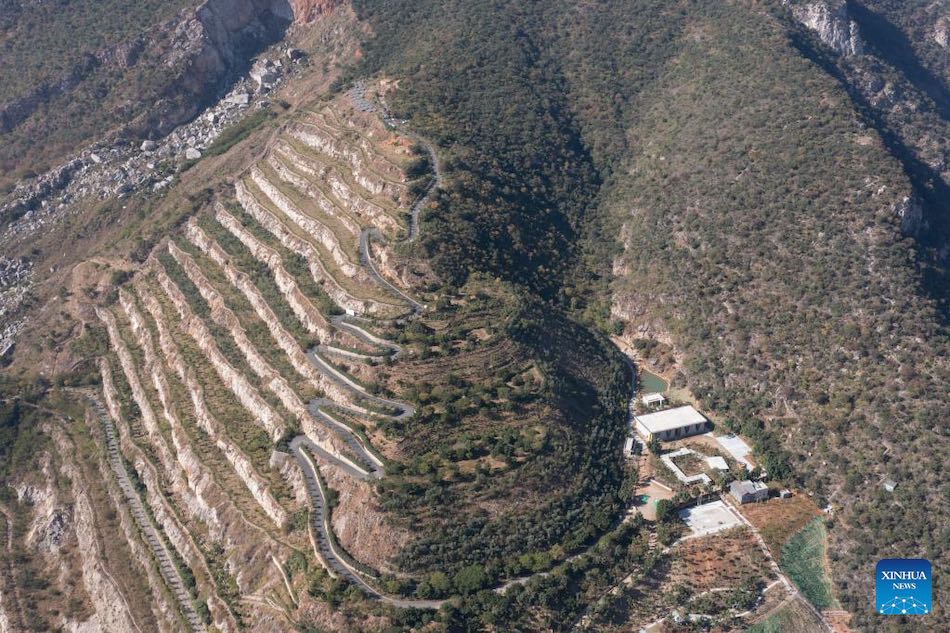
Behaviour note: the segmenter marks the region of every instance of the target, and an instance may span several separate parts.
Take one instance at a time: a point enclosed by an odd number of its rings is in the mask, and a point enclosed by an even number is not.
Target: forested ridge
[[[857,614],[854,625],[867,628],[868,578],[878,557],[895,554],[930,557],[939,570],[946,564],[946,484],[938,475],[947,460],[948,376],[944,278],[927,246],[947,238],[932,232],[919,241],[903,235],[896,209],[907,195],[934,202],[907,162],[916,149],[906,145],[899,154],[888,135],[907,133],[926,118],[899,120],[875,116],[823,58],[822,45],[777,2],[522,2],[456,3],[362,0],[355,5],[374,30],[361,71],[381,70],[403,78],[394,106],[444,150],[450,183],[427,220],[433,239],[425,245],[442,273],[459,283],[473,272],[486,272],[532,289],[562,309],[601,327],[626,327],[631,336],[671,335],[682,363],[681,379],[719,420],[755,439],[772,474],[802,485],[837,511],[831,532],[833,566],[842,601]],[[914,24],[913,9],[867,2],[861,9]],[[879,485],[886,475],[903,481],[900,504]],[[939,62],[929,52],[923,63],[940,73]],[[615,263],[620,276],[609,282]]]

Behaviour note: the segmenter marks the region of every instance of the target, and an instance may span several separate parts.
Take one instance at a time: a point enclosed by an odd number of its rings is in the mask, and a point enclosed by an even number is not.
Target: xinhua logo
[[[876,603],[878,613],[886,615],[926,615],[932,611],[932,572],[931,563],[924,559],[883,559],[878,562],[876,568]]]

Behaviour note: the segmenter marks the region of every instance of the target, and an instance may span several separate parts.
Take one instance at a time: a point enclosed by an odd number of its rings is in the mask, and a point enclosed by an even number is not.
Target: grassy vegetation
[[[783,608],[762,621],[753,625],[748,629],[747,633],[811,633],[822,626],[804,605],[794,603]]]
[[[780,560],[781,567],[795,583],[809,601],[818,609],[830,608],[835,605],[831,585],[825,570],[825,553],[827,545],[827,534],[823,517],[817,517],[810,522],[787,542],[782,550]]]
[[[272,121],[277,117],[277,113],[270,107],[258,110],[242,119],[237,123],[225,129],[204,152],[203,156],[217,156],[223,154],[247,137],[258,128],[267,123]]]
[[[791,616],[784,611],[776,613],[759,623],[754,625],[747,630],[747,633],[783,633],[792,629],[790,624]]]
[[[119,106],[125,100],[138,104],[158,96],[157,92],[167,78],[167,70],[157,59],[139,58],[147,45],[146,34],[156,37],[155,27],[192,2],[188,0],[146,0],[131,7],[115,1],[82,0],[71,2],[67,11],[58,3],[27,3],[4,0],[0,5],[0,29],[4,62],[0,75],[0,106],[33,96],[39,97],[39,108],[27,121],[8,131],[0,127],[0,174],[18,176],[25,172],[42,172],[85,140],[130,118],[129,105]]]
[[[0,72],[0,102],[7,101],[48,79],[65,75],[86,56],[110,45],[148,32],[150,26],[173,15],[176,11],[192,3],[188,0],[144,0],[131,6],[112,0],[75,0],[70,2],[69,11],[50,3],[28,3],[5,0],[0,6],[0,28],[4,33],[4,57],[6,62]]]

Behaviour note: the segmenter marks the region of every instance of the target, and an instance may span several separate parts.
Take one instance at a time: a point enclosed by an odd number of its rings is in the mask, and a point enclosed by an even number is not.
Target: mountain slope
[[[780,3],[636,3],[636,7],[589,3],[526,8],[499,1],[479,8],[506,32],[509,45],[467,68],[496,30],[468,17],[464,6],[411,12],[405,2],[359,4],[378,30],[378,57],[411,77],[403,99],[424,130],[454,130],[442,138],[460,161],[448,164],[482,189],[457,192],[454,209],[530,189],[535,178],[575,154],[598,177],[576,179],[581,200],[561,194],[556,207],[599,228],[586,252],[606,277],[613,258],[610,240],[620,232],[626,253],[615,263],[621,274],[613,289],[614,317],[624,320],[629,337],[669,340],[677,351],[684,381],[717,418],[758,439],[773,473],[797,478],[843,512],[833,536],[838,585],[856,614],[868,600],[861,578],[870,577],[876,559],[897,551],[945,562],[946,521],[939,501],[948,491],[937,475],[946,458],[947,375],[946,284],[939,270],[947,237],[942,180],[913,169],[930,158],[917,136],[927,129],[938,138],[947,123],[940,110],[940,83],[926,87],[892,51],[897,44],[872,27],[871,7],[855,11],[863,36],[900,80],[922,89],[920,115],[898,120],[896,112],[875,109],[852,84],[862,69],[842,71],[820,41],[801,46],[812,37]],[[556,96],[528,102],[556,108],[566,148],[578,137],[590,154],[566,152],[548,140],[540,152],[514,134],[525,134],[540,144],[520,103],[536,97],[518,74],[523,69],[557,89]],[[510,231],[560,226],[542,207],[494,205],[480,214],[444,215],[442,227],[464,235],[500,208]],[[879,481],[889,474],[909,483],[899,525],[890,523],[896,501],[881,491]],[[910,222],[907,199],[922,201],[929,228],[925,235]],[[418,106],[429,94],[450,105],[435,115]],[[518,157],[525,147],[534,154],[516,165],[468,156]],[[939,77],[940,65],[928,41],[930,72]],[[448,51],[440,64],[427,54],[429,45]],[[531,252],[545,244],[541,239],[512,246]],[[596,196],[585,183],[606,182]],[[891,3],[890,15],[910,16]],[[521,274],[511,265],[497,275]],[[417,45],[419,33],[434,34]]]
[[[222,89],[246,70],[247,60],[256,52],[280,39],[295,16],[288,0],[152,0],[129,7],[111,2],[46,3],[29,0],[11,0],[0,33],[5,58],[0,80],[0,193],[12,187],[11,177],[42,173],[94,140],[103,145],[113,139],[161,137],[191,119],[219,96]]]
[[[553,2],[430,0],[209,0],[199,8],[164,2],[142,8],[139,26],[158,25],[141,59],[116,75],[103,63],[10,125],[3,179],[20,184],[7,208],[2,290],[5,346],[0,409],[0,542],[0,619],[17,631],[101,625],[153,630],[241,630],[626,631],[669,616],[672,609],[708,613],[717,626],[742,628],[779,610],[761,625],[790,618],[814,629],[842,617],[857,631],[885,626],[869,607],[874,562],[891,556],[928,557],[940,575],[947,566],[947,418],[950,413],[946,69],[940,4],[868,0]],[[721,430],[737,431],[754,443],[754,458],[801,512],[776,532],[808,524],[826,542],[812,562],[834,614],[822,614],[781,582],[779,537],[747,527],[690,540],[668,505],[655,505],[655,524],[634,510],[643,481],[667,468],[659,459],[622,457],[633,402],[630,378],[644,367],[664,372],[677,399],[697,404]],[[82,148],[77,172],[20,181],[21,170],[78,152],[87,142],[110,145],[125,162],[101,164]],[[122,23],[110,34],[93,30],[76,55],[135,41],[136,23]],[[81,109],[101,96],[110,115],[65,123],[59,102]],[[80,4],[49,28],[99,16],[106,6]],[[899,624],[903,631],[942,627],[941,612]],[[236,79],[240,91],[186,124]],[[678,504],[709,489],[679,485],[669,496]],[[9,84],[14,98],[37,81]],[[111,109],[128,92],[135,104]]]

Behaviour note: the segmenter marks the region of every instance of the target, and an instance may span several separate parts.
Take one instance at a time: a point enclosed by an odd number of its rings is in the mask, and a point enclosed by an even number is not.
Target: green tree
[[[675,508],[672,502],[667,499],[661,499],[656,502],[656,518],[659,523],[665,523],[671,521],[675,515]]]
[[[488,580],[487,573],[482,565],[474,564],[461,569],[455,576],[453,583],[457,591],[462,594],[466,595],[474,593],[485,587]]]

